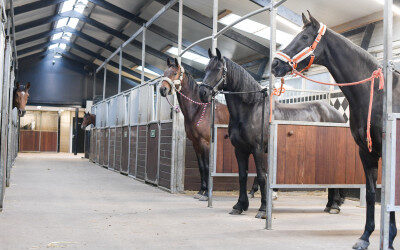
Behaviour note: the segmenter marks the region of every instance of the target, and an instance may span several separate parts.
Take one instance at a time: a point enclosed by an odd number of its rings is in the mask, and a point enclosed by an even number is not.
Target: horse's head
[[[91,124],[96,125],[94,124],[95,122],[95,115],[90,114],[89,111],[87,114],[85,111],[84,115],[83,120],[81,127],[81,129],[84,129]]]
[[[213,56],[211,51],[209,48],[208,52],[210,60],[205,70],[205,76],[201,85],[200,86],[200,98],[202,102],[210,102],[213,94],[217,91],[222,90],[224,83],[226,75],[226,63],[219,50],[216,48],[216,56]]]
[[[26,112],[25,110],[29,95],[30,83],[29,81],[25,86],[21,86],[19,82],[17,82],[15,88],[13,92],[13,108],[17,108],[18,110],[18,115],[19,117],[23,117],[24,116]]]
[[[314,56],[314,61],[320,61],[323,53],[323,45],[320,44],[324,42],[322,38],[319,44],[317,47],[318,42],[315,42],[319,35],[320,31],[325,32],[323,28],[319,22],[309,13],[309,21],[304,14],[302,14],[303,24],[304,24],[303,29],[289,44],[282,52],[283,56],[276,56],[272,63],[272,73],[277,77],[282,77],[291,72],[294,67],[297,71],[301,71],[309,66],[311,66],[310,61],[313,54]],[[290,64],[286,58],[287,56],[291,59],[300,59],[298,63]],[[315,50],[309,51],[306,50],[312,48]],[[308,54],[303,52],[309,52]],[[324,37],[322,35],[320,38]]]
[[[175,58],[173,63],[170,62],[169,57],[167,60],[167,65],[168,67],[164,74],[163,78],[161,79],[160,94],[164,97],[168,96],[166,95],[170,95],[176,90],[180,90],[182,83],[184,72],[184,68],[179,64],[177,59]]]

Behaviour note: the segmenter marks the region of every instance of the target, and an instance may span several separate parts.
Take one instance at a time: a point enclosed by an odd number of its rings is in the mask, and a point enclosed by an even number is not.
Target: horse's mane
[[[226,60],[227,74],[227,81],[228,83],[227,90],[235,92],[248,92],[260,90],[262,89],[261,85],[242,67],[228,58],[224,57],[225,62]],[[240,98],[244,103],[254,103],[263,101],[263,93],[252,93],[250,94],[237,94],[236,96]]]

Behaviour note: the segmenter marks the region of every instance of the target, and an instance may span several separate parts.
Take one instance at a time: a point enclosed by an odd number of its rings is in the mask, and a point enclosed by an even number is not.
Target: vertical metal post
[[[215,56],[216,54],[217,42],[217,38],[213,37],[217,34],[218,30],[218,4],[219,6],[218,0],[214,0],[213,3],[213,25],[212,36],[213,34],[212,43],[212,52]]]
[[[267,185],[266,200],[267,204],[266,225],[266,229],[271,230],[272,228],[272,191],[271,187],[272,181],[272,174],[273,164],[275,164],[274,157],[274,134],[272,128],[272,123],[274,120],[274,116],[272,115],[271,123],[270,121],[269,125],[268,154],[268,158]],[[276,0],[271,0],[270,21],[270,60],[268,68],[269,74],[270,75],[269,80],[269,97],[273,99],[272,92],[274,87],[275,79],[274,75],[272,73],[272,61],[275,55],[276,47],[276,10],[273,6]],[[269,108],[274,111],[274,100],[270,104],[272,107]]]
[[[77,155],[78,147],[78,120],[79,112],[79,108],[76,108],[75,111],[75,116],[74,133],[74,155]]]
[[[104,69],[104,73],[103,86],[103,100],[105,99],[106,93],[106,89],[107,73],[107,68],[105,65]]]
[[[145,81],[144,80],[145,75],[144,74],[145,65],[146,49],[146,30],[147,30],[144,24],[144,27],[142,35],[142,63],[141,67],[142,65],[141,80],[141,84],[144,84]]]
[[[122,53],[123,48],[121,47],[119,55],[119,71],[118,86],[118,93],[122,92],[121,91],[122,74],[122,57],[123,51]]]
[[[182,51],[182,36],[183,23],[182,25],[183,17],[183,0],[179,0],[179,5],[178,22],[178,55],[180,55]],[[179,64],[181,64],[181,56],[179,56],[178,59]]]
[[[392,143],[391,135],[392,131],[389,120],[389,117],[392,113],[392,73],[390,69],[390,62],[392,58],[392,47],[393,25],[393,11],[392,13],[393,0],[385,0],[384,11],[384,32],[383,41],[384,50],[383,67],[385,82],[383,102],[383,124],[382,147],[382,177],[381,200],[381,219],[380,242],[380,249],[388,249],[389,243],[390,214],[388,210],[388,205],[390,201],[391,192],[395,192],[391,188],[391,168],[396,167],[391,165],[391,147]]]
[[[94,104],[96,92],[96,79],[97,75],[96,74],[96,70],[94,70],[93,79],[93,104]]]

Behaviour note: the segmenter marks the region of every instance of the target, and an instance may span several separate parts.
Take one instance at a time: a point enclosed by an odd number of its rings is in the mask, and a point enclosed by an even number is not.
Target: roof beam
[[[64,32],[69,32],[102,48],[107,50],[111,52],[113,52],[118,48],[115,48],[101,41],[82,32],[71,28],[69,27],[61,27],[63,28],[59,28],[41,33],[28,37],[18,40],[17,41],[17,45],[22,45],[26,43],[34,41],[40,39],[49,37],[57,33]],[[131,55],[124,52],[123,53],[123,58],[137,65],[141,65],[141,59],[139,59]],[[148,69],[153,71],[159,74],[163,74],[163,70],[159,69],[159,68],[147,63],[146,63],[145,67]]]
[[[383,20],[383,11],[379,11],[368,15],[351,21],[332,27],[331,29],[339,33],[344,33],[361,27],[365,27],[367,25],[371,23],[374,23]]]
[[[42,25],[59,20],[66,17],[72,17],[77,18],[86,23],[101,30],[106,33],[110,34],[124,41],[128,40],[130,36],[128,36],[123,33],[109,27],[91,18],[85,16],[75,11],[69,11],[64,13],[60,13],[52,16],[43,18],[27,23],[16,26],[16,32],[24,31],[25,30]],[[148,53],[163,60],[167,60],[167,58],[172,58],[166,54],[155,49],[147,45],[146,46],[146,53]],[[187,64],[182,63],[186,70],[187,70],[196,78],[201,78],[204,74],[203,72]],[[135,40],[130,43],[134,46],[142,50],[142,43],[136,40]]]
[[[68,41],[64,39],[58,39],[52,41],[43,43],[24,49],[20,50],[19,52],[21,55],[29,53],[36,50],[43,49],[44,49],[54,44],[63,43],[67,44],[68,46],[84,53],[91,56],[96,58],[101,61],[104,61],[106,58],[100,55],[98,55],[94,52],[76,44],[71,43]],[[123,71],[136,77],[140,79],[141,75],[141,74],[126,67],[123,67]],[[119,68],[119,64],[112,61],[111,60],[108,64],[113,67],[115,68]],[[149,80],[149,78],[145,77],[145,81]]]
[[[303,26],[302,18],[301,15],[298,14],[286,7],[282,5],[277,8],[277,14],[282,17],[295,24],[296,24],[301,27]],[[271,5],[271,0],[249,0],[252,2],[262,7],[264,7],[270,5]]]
[[[229,38],[253,50],[262,55],[269,56],[269,45],[265,46],[239,33],[233,30],[229,30],[222,35]],[[212,18],[207,17],[196,11],[184,5],[183,8],[183,15],[211,29],[212,29]],[[180,10],[177,4],[170,8],[177,12]],[[169,0],[155,0],[162,4],[166,4]],[[218,23],[218,29],[222,29],[225,25]]]
[[[66,0],[41,0],[34,2],[20,6],[14,8],[14,15],[24,14],[25,13],[47,7],[65,2]]]
[[[144,19],[121,8],[117,6],[107,2],[103,0],[88,0],[92,3],[110,11],[124,18],[141,26],[142,25],[148,21]],[[153,24],[147,29],[154,33],[172,42],[177,43],[178,37],[173,33],[159,26]],[[202,48],[201,46],[195,46],[190,49],[194,52],[205,57],[208,57],[208,53],[206,49]],[[186,48],[192,44],[190,41],[183,39],[182,43]]]
[[[361,47],[365,50],[368,50],[369,46],[372,36],[375,27],[375,23],[370,23],[372,24],[368,24],[365,30],[363,38],[361,43]]]

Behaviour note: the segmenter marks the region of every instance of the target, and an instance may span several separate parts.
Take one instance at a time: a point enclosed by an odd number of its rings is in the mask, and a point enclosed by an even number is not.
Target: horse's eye
[[[303,40],[307,40],[308,38],[308,36],[307,35],[303,35],[302,38]]]

